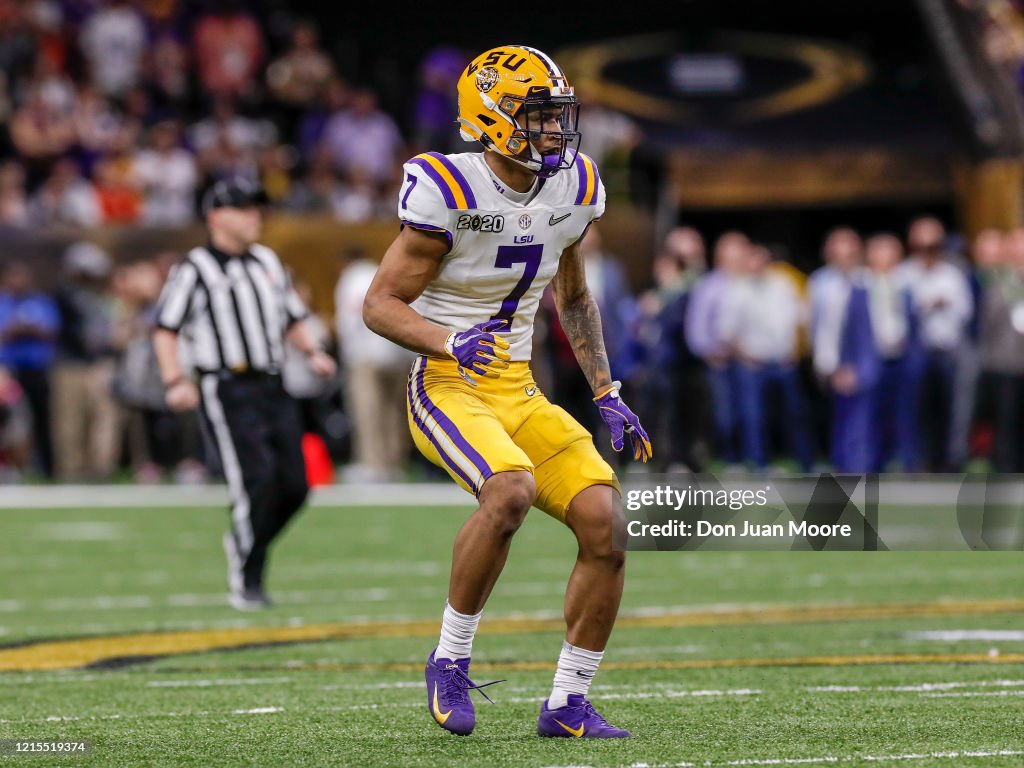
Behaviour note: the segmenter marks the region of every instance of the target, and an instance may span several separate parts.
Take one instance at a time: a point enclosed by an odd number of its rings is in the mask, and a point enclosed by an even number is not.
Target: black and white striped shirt
[[[274,251],[257,243],[243,256],[229,256],[210,245],[193,249],[171,273],[160,298],[156,326],[182,335],[188,341],[190,354],[195,368],[202,373],[223,371],[280,373],[284,359],[284,334],[288,327],[307,316],[308,311],[293,289],[289,275]]]

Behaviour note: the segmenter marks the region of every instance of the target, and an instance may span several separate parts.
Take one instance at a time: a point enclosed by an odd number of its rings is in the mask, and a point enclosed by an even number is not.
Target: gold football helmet
[[[565,75],[549,56],[536,49],[519,45],[496,47],[481,54],[470,63],[457,82],[460,132],[467,141],[479,140],[487,149],[497,152],[526,167],[538,176],[547,177],[571,166],[574,156],[566,157],[568,149],[578,150],[580,138],[578,130],[578,101]],[[545,135],[558,137],[558,149],[541,153],[533,143]],[[557,122],[559,131],[545,130],[552,122]]]

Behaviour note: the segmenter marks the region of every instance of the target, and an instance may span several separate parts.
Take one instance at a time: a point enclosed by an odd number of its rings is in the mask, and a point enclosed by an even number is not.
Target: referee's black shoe
[[[245,586],[241,560],[234,537],[231,532],[226,532],[223,538],[223,546],[227,559],[228,567],[229,603],[236,609],[242,611],[254,611],[269,608],[272,602],[261,586]]]
[[[249,587],[237,592],[233,591],[229,592],[229,603],[236,609],[242,611],[255,611],[265,609],[272,606],[272,602],[261,587]]]

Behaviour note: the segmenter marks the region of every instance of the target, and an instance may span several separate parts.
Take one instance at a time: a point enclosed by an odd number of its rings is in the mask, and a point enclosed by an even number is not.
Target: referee
[[[255,610],[271,605],[263,586],[269,545],[301,507],[308,493],[301,442],[302,434],[296,405],[283,389],[281,375],[286,340],[307,355],[312,371],[325,378],[335,374],[335,362],[315,345],[303,322],[308,312],[292,288],[289,275],[273,250],[257,243],[262,227],[262,206],[268,202],[263,189],[243,181],[221,181],[208,190],[202,205],[209,233],[208,245],[192,249],[171,274],[160,300],[154,344],[169,407],[177,412],[200,408],[207,431],[216,447],[230,492],[232,529],[223,537],[228,562],[229,602],[238,610]],[[198,375],[198,385],[183,371],[179,355],[179,338],[183,336],[187,341],[188,353]]]

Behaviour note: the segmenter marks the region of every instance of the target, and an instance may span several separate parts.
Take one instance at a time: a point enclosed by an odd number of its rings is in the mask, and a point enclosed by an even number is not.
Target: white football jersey
[[[503,317],[511,320],[510,353],[513,361],[531,360],[533,325],[543,291],[557,272],[561,252],[579,239],[589,224],[604,214],[605,192],[595,163],[581,152],[574,157],[572,166],[539,183],[543,186],[528,202],[519,205],[502,194],[481,153],[443,154],[430,152],[416,156],[404,165],[405,178],[399,193],[398,214],[404,226],[445,233],[451,246],[437,276],[411,306],[429,320],[459,332],[490,319]]]

